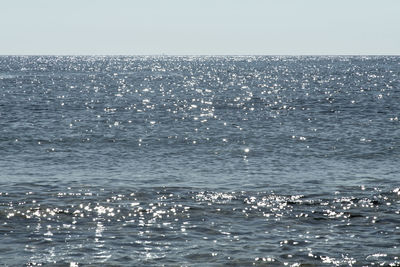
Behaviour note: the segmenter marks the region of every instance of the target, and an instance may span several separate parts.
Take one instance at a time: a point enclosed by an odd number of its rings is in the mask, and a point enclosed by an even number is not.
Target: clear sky
[[[356,54],[383,54],[400,55],[400,0],[163,0],[0,0],[0,54],[40,54],[59,55],[92,54],[119,55],[152,55],[156,54],[179,55],[253,55]]]

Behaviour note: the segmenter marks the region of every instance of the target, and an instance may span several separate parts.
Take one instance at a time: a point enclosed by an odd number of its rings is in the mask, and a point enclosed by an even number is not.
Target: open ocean
[[[400,266],[400,56],[321,57],[317,56],[291,57],[258,56],[194,57],[23,56],[0,56],[0,266],[291,266]]]

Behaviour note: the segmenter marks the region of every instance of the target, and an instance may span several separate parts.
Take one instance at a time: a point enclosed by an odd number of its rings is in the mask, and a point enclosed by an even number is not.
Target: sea
[[[0,56],[0,266],[394,266],[400,265],[400,56]]]

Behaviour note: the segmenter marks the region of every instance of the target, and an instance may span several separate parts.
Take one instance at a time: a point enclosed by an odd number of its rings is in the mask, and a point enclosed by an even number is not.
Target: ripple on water
[[[0,229],[4,242],[0,249],[4,253],[1,261],[12,264],[6,256],[17,248],[10,249],[7,244],[12,243],[21,250],[20,264],[72,263],[81,264],[119,263],[154,264],[164,263],[177,264],[198,264],[206,262],[220,264],[240,264],[267,263],[296,265],[300,263],[342,265],[381,263],[393,266],[400,263],[398,257],[399,207],[398,188],[385,192],[365,188],[352,197],[335,194],[321,198],[304,195],[282,195],[271,192],[243,191],[235,192],[198,191],[188,188],[149,188],[137,191],[122,189],[116,191],[87,187],[75,187],[61,190],[1,192],[1,225]]]
[[[217,265],[315,265],[355,266],[378,265],[399,266],[399,198],[398,165],[400,148],[399,135],[399,57],[274,57],[260,56],[238,57],[56,57],[44,56],[26,57],[0,57],[0,262],[9,265],[161,265],[201,265],[205,262]]]

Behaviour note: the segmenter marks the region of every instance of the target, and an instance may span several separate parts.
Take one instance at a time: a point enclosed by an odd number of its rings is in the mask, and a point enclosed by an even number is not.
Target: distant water
[[[0,265],[5,266],[100,266],[248,266],[252,265],[283,266],[400,266],[400,57],[24,57],[2,56],[0,60]]]

